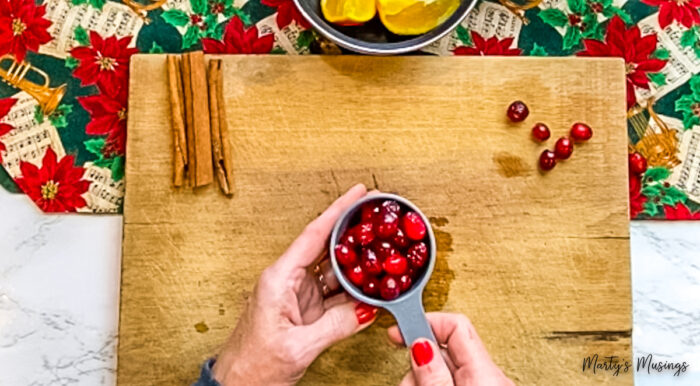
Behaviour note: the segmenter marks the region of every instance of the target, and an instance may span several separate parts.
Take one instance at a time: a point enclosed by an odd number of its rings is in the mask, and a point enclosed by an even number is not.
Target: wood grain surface
[[[632,383],[632,376],[582,373],[582,358],[595,353],[631,359],[631,309],[627,190],[627,155],[624,64],[622,60],[573,58],[353,57],[224,56],[224,90],[234,158],[235,197],[226,199],[214,184],[198,191],[171,188],[172,134],[170,129],[165,55],[136,55],[132,59],[129,106],[118,372],[118,385],[185,385],[197,379],[200,362],[213,355],[232,329],[260,272],[277,258],[304,227],[346,189],[356,183],[407,196],[430,217],[438,239],[438,262],[423,299],[427,309],[464,313],[470,317],[494,359],[518,385]],[[312,385],[396,385],[409,367],[406,350],[391,347],[384,333],[392,318],[384,314],[370,329],[333,347],[316,360],[301,383]],[[541,120],[553,129],[549,147],[576,121],[588,122],[596,133],[588,143],[576,147],[572,158],[543,176],[535,166],[543,146],[530,140],[530,127]],[[532,113],[524,124],[509,124],[504,116],[507,105],[517,98],[526,101]]]

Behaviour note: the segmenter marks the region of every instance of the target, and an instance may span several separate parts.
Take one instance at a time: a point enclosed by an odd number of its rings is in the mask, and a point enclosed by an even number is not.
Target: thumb
[[[436,344],[432,341],[420,338],[422,339],[415,340],[411,347],[411,359],[413,374],[416,385],[421,386],[441,386],[454,385],[452,376]]]
[[[377,308],[361,302],[346,302],[327,309],[321,317],[311,324],[304,327],[303,333],[308,340],[308,347],[313,352],[314,357],[335,343],[346,338],[367,327],[376,319],[377,312]]]

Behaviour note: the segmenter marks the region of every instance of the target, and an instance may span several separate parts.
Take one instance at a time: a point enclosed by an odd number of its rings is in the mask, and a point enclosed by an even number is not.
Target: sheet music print
[[[668,182],[686,193],[689,200],[693,201],[700,204],[700,126],[695,126],[690,130],[682,131],[679,135],[678,157],[683,161],[674,168]]]
[[[85,197],[87,204],[84,208],[79,209],[80,212],[105,213],[117,213],[123,201],[124,191],[124,178],[117,182],[112,179],[111,169],[95,166],[91,161],[84,164],[85,172],[83,179],[91,181],[91,184]]]
[[[53,22],[48,30],[53,38],[50,42],[40,47],[38,52],[64,59],[68,56],[68,51],[79,44],[74,40],[74,30],[79,24],[88,31],[92,30],[99,33],[103,37],[108,37],[114,35],[118,37],[134,36],[128,47],[136,46],[136,37],[143,25],[143,20],[132,10],[128,6],[108,0],[100,10],[85,4],[77,6],[72,4],[69,0],[48,0],[45,2],[46,8],[45,18]]]
[[[516,48],[518,39],[522,25],[522,20],[502,5],[484,1],[474,8],[462,22],[461,25],[470,31],[475,31],[485,38],[495,36],[499,39],[510,37],[514,38],[511,48]],[[450,55],[453,50],[458,46],[463,45],[457,36],[457,32],[453,31],[452,33],[423,48],[422,51],[438,55]]]
[[[40,167],[47,147],[51,146],[59,159],[66,154],[57,131],[47,119],[40,124],[34,118],[34,113],[38,102],[28,94],[22,91],[12,96],[18,100],[8,114],[1,120],[13,126],[13,130],[0,138],[7,150],[3,153],[3,164],[8,173],[14,178],[18,177],[21,173],[19,166],[20,161],[31,162]]]
[[[652,33],[657,33],[658,45],[668,50],[670,55],[667,63],[660,73],[666,74],[666,84],[661,86],[657,86],[650,82],[648,90],[635,87],[635,93],[639,104],[645,106],[648,99],[652,97],[657,100],[685,83],[690,79],[692,75],[700,71],[700,61],[691,48],[680,46],[680,39],[685,27],[680,26],[676,23],[672,23],[664,29],[661,29],[658,23],[658,13],[655,13],[642,20],[638,23],[642,36]]]
[[[309,52],[309,47],[301,47],[297,44],[298,38],[302,30],[294,21],[281,30],[278,28],[276,20],[276,13],[266,18],[259,21],[256,25],[258,29],[259,36],[265,34],[273,33],[276,38],[272,49],[281,49],[290,54],[305,54]]]

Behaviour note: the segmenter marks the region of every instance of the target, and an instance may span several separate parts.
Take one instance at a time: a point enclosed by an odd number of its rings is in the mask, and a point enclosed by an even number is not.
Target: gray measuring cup
[[[396,319],[405,343],[409,347],[417,338],[425,338],[436,342],[435,337],[425,315],[422,300],[422,294],[434,268],[436,256],[436,243],[434,233],[426,216],[412,202],[398,195],[383,193],[364,196],[344,212],[334,226],[330,239],[330,252],[332,268],[338,280],[343,288],[356,299],[370,305],[387,309]],[[393,200],[419,214],[426,225],[428,240],[428,260],[423,272],[410,289],[395,299],[389,301],[375,298],[366,295],[346,278],[335,257],[335,247],[340,238],[348,227],[350,222],[365,203],[375,201]]]

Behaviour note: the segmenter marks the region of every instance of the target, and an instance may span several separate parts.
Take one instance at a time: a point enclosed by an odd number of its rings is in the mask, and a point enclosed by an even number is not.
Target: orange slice
[[[377,6],[380,18],[385,27],[390,31],[396,34],[403,35],[415,35],[424,33],[436,27],[442,23],[453,14],[460,4],[460,0],[377,0]]]

